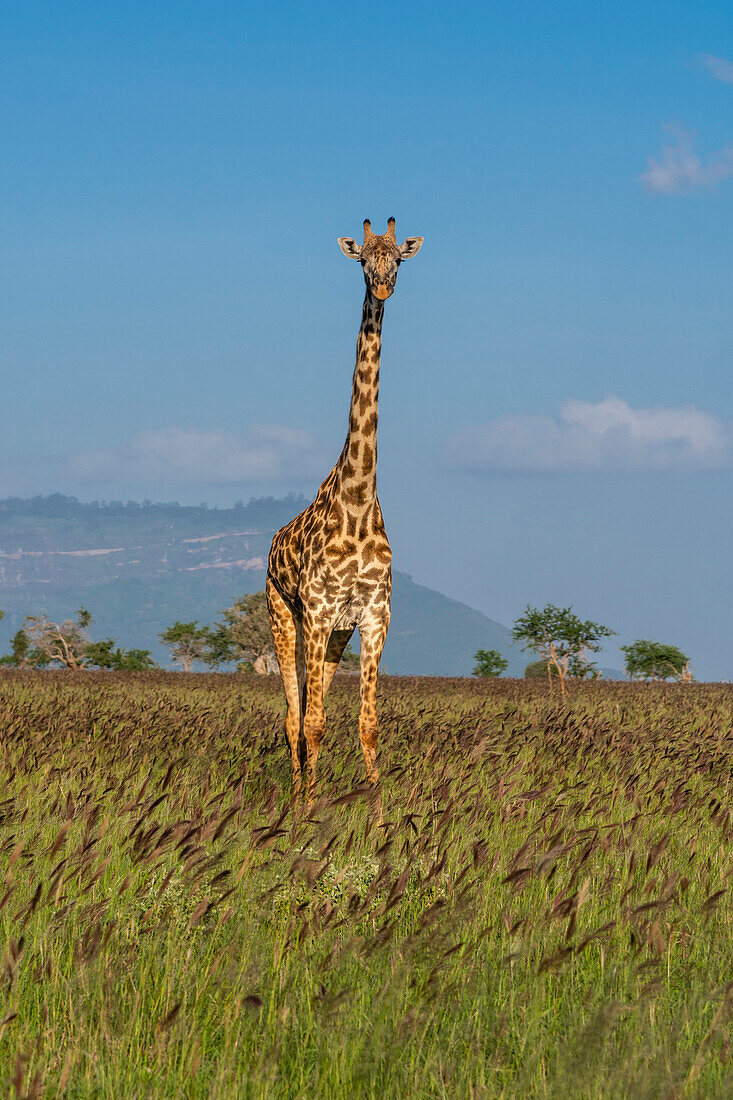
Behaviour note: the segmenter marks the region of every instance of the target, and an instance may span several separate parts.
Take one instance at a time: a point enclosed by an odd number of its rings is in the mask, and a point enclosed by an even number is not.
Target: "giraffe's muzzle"
[[[394,287],[388,283],[375,283],[373,286],[373,291],[374,295],[378,300],[383,301],[389,298],[393,292]]]

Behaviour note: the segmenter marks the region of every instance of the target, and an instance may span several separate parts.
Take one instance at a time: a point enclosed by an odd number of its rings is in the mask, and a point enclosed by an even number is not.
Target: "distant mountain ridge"
[[[168,655],[158,642],[158,634],[176,619],[210,622],[241,594],[263,589],[268,549],[273,533],[306,505],[306,499],[292,495],[284,499],[264,498],[224,509],[173,504],[86,503],[59,494],[27,500],[0,500],[0,607],[7,615],[0,625],[0,647],[5,653],[9,639],[27,614],[46,612],[51,618],[70,617],[81,604],[94,614],[93,638],[114,636],[122,645],[149,648],[163,664]],[[510,630],[474,609],[414,582],[409,575],[395,570],[392,623],[383,659],[383,669],[398,675],[470,675],[477,648],[496,648],[508,658],[510,675],[521,675],[528,658],[512,645]]]

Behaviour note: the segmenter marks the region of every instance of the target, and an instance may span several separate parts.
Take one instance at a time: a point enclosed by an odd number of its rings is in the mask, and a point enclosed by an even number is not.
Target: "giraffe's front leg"
[[[359,735],[365,761],[368,780],[375,787],[379,780],[379,772],[377,764],[378,726],[376,699],[378,669],[389,625],[389,611],[381,610],[364,617],[360,625],[360,694]]]
[[[308,806],[312,805],[315,796],[316,768],[320,745],[325,733],[326,719],[324,704],[324,671],[326,651],[331,631],[330,623],[326,626],[318,619],[318,615],[305,615],[303,622],[303,642],[306,680],[305,695],[305,714],[303,728],[307,751],[307,780]]]
[[[266,591],[271,628],[280,672],[286,696],[287,710],[285,729],[291,753],[293,795],[297,805],[301,786],[301,771],[300,748],[302,722],[301,697],[304,676],[301,625],[268,576]]]

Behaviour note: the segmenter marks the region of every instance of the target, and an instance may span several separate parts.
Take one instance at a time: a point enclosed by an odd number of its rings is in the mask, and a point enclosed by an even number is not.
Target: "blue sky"
[[[729,304],[733,263],[733,8],[728,4],[655,3],[305,4],[90,4],[19,4],[5,19],[0,58],[2,281],[6,414],[0,449],[0,495],[66,491],[85,499],[167,499],[224,504],[263,493],[310,492],[329,469],[343,440],[363,285],[359,268],[342,257],[335,239],[396,216],[398,235],[424,235],[421,254],[403,270],[385,319],[380,424],[380,493],[398,568],[509,623],[530,603],[567,603],[617,629],[620,643],[645,635],[681,645],[702,677],[733,679],[730,558],[733,469],[733,321]]]

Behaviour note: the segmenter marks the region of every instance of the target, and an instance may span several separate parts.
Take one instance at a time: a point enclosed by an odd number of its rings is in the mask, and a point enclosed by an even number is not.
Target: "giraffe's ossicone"
[[[418,253],[424,238],[412,237],[397,245],[394,220],[390,218],[385,235],[373,235],[369,221],[365,221],[363,245],[351,238],[338,239],[343,254],[362,263],[366,287],[361,326],[358,339],[347,438],[339,458],[311,504],[274,536],[269,557],[266,591],[274,642],[287,701],[286,734],[290,748],[295,793],[300,791],[303,761],[307,759],[309,801],[314,796],[317,755],[325,730],[324,698],[355,627],[360,633],[360,696],[359,733],[369,781],[376,786],[379,776],[376,759],[378,732],[376,704],[377,673],[390,621],[391,552],[377,495],[376,479],[379,376],[384,301],[393,293],[400,263]]]

